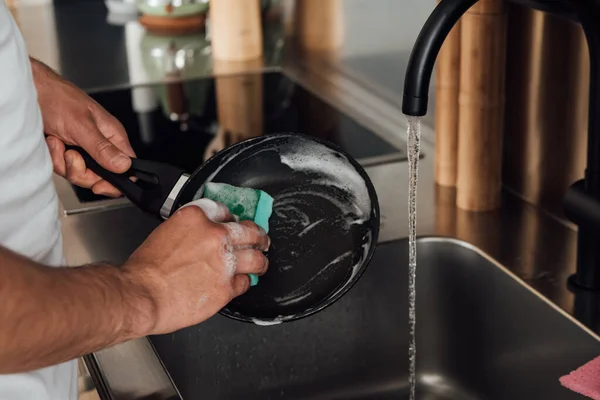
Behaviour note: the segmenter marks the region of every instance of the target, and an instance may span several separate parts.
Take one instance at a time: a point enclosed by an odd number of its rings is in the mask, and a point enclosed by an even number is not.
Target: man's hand
[[[250,284],[248,274],[264,275],[269,263],[262,252],[269,248],[269,239],[263,230],[251,222],[235,222],[227,207],[202,198],[203,204],[190,205],[181,209],[156,229],[121,268],[105,264],[100,264],[69,268],[51,268],[40,265],[0,247],[0,374],[23,372],[53,365],[132,339],[152,334],[168,333],[204,321],[213,315],[232,299],[248,290]]]
[[[143,317],[134,331],[137,335],[162,334],[202,322],[212,316],[234,298],[246,292],[250,286],[249,273],[263,275],[268,267],[268,260],[262,252],[268,250],[270,240],[263,229],[248,221],[237,223],[227,207],[207,199],[202,199],[213,212],[207,213],[197,206],[185,206],[158,227],[132,255],[123,268],[129,281],[138,284],[143,295],[152,301],[147,304],[146,312],[139,313]]]
[[[118,120],[81,90],[61,77],[39,61],[31,59],[33,76],[38,95],[38,100],[42,114],[44,131],[48,136],[46,140],[49,147],[54,169],[57,174],[67,178],[70,182],[79,186],[92,189],[94,193],[114,197],[119,196],[121,192],[86,168],[84,160],[78,152],[70,150],[65,152],[65,144],[81,146],[85,150],[103,167],[115,173],[122,173],[128,170],[131,165],[131,157],[135,156],[124,128]]]

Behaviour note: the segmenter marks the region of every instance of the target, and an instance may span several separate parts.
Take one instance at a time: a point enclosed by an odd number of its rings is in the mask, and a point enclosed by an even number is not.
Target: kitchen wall
[[[343,0],[343,8],[345,27],[345,44],[342,52],[344,57],[350,58],[377,55],[391,51],[404,52],[412,47],[419,31],[427,18],[437,3],[437,0]]]
[[[340,55],[341,66],[368,79],[377,85],[379,89],[391,98],[400,99],[404,81],[404,75],[411,49],[422,26],[437,3],[437,0],[343,0],[343,6],[345,29],[345,36],[344,45]]]

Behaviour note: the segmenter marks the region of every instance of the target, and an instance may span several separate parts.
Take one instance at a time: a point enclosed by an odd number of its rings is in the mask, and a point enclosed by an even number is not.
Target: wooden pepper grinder
[[[317,52],[328,52],[338,49],[343,43],[344,32],[343,29],[343,12],[341,0],[302,0],[295,3],[295,10],[294,31],[297,43],[302,50]]]
[[[461,33],[459,21],[448,35],[439,53],[436,70],[435,130],[436,134],[435,173],[435,180],[438,185],[445,187],[456,187],[457,163],[458,135],[458,110],[460,71],[460,57]]]
[[[458,163],[457,168],[457,206],[463,210],[476,211],[488,211],[500,207],[501,195],[502,140],[504,109],[504,87],[506,47],[506,24],[507,16],[505,0],[479,0],[461,19],[461,59],[459,107]]]
[[[210,0],[209,19],[213,58],[226,61],[245,61],[262,57],[263,51],[262,29],[260,11],[260,0]]]

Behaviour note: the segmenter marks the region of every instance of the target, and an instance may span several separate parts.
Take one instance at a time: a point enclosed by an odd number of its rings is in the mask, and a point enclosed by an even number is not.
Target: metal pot
[[[142,38],[140,45],[142,54],[143,67],[152,82],[162,82],[167,84],[157,86],[155,90],[163,109],[165,116],[174,121],[186,122],[192,109],[195,115],[202,112],[205,108],[205,103],[210,85],[207,81],[192,79],[209,75],[211,71],[210,54],[206,51],[209,45],[202,34],[179,36],[173,36],[157,35],[146,32]]]
[[[137,5],[139,10],[142,14],[155,16],[170,17],[182,17],[207,13],[209,0],[137,0]]]

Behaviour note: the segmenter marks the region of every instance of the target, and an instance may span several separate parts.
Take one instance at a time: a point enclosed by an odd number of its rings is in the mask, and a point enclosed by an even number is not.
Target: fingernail
[[[259,280],[258,276],[254,274],[249,274],[250,280],[250,286],[256,286],[258,284],[258,280]]]
[[[71,166],[73,163],[73,158],[72,154],[68,153],[66,153],[65,156],[65,161],[67,166]]]
[[[125,165],[129,162],[130,158],[127,156],[121,153],[112,158],[112,162],[113,166],[117,168],[121,167]]]
[[[47,144],[50,150],[52,150],[56,147],[56,143],[54,139],[50,139],[52,140],[47,140]]]

